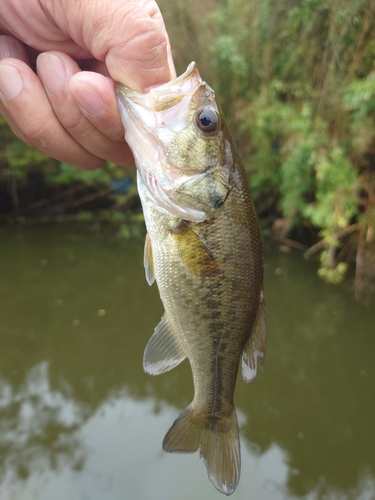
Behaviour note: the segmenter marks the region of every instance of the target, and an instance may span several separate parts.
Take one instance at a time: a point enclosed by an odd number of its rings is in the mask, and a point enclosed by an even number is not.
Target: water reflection
[[[168,455],[161,451],[161,442],[172,421],[192,398],[191,374],[187,363],[160,377],[148,377],[142,370],[143,349],[162,312],[156,289],[145,284],[142,266],[142,242],[121,242],[107,235],[91,234],[79,227],[56,230],[47,228],[0,231],[0,499],[120,499],[221,498],[207,479],[205,467],[197,456]],[[243,464],[240,484],[232,499],[341,498],[369,499],[375,497],[374,406],[375,372],[374,309],[356,305],[341,290],[324,286],[304,263],[287,255],[269,254],[266,259],[266,283],[269,336],[266,370],[249,386],[237,381],[236,400],[241,426]]]
[[[77,465],[73,467],[71,453],[56,455],[54,464],[48,464],[43,453],[34,453],[33,462],[30,474],[21,481],[14,481],[16,473],[9,465],[0,490],[1,498],[22,500],[32,494],[39,500],[54,498],[77,500],[83,498],[92,500],[134,498],[162,500],[169,498],[179,498],[183,499],[200,498],[214,499],[219,497],[208,481],[204,468],[194,455],[183,457],[183,464],[173,456],[160,452],[160,441],[164,429],[168,427],[175,414],[175,409],[166,404],[161,412],[155,414],[155,399],[147,398],[140,401],[135,400],[124,390],[108,398],[68,439],[74,444]],[[288,467],[285,462],[285,454],[275,445],[259,459],[250,453],[244,453],[244,468],[247,472],[243,479],[235,498],[248,499],[250,489],[255,498],[275,498],[275,494],[280,493],[287,475]]]

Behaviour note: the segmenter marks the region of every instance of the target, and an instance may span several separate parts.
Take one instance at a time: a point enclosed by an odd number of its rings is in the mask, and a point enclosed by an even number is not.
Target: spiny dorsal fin
[[[152,252],[151,241],[148,233],[146,233],[145,243],[144,248],[144,265],[147,283],[151,286],[155,280],[154,271],[153,255]]]
[[[164,314],[161,320],[156,327],[144,351],[143,363],[144,371],[152,375],[157,375],[170,370],[182,362],[186,358],[186,354],[185,354],[173,333]]]
[[[263,291],[262,293],[262,299],[259,304],[257,315],[250,335],[244,347],[242,358],[242,375],[245,382],[248,382],[255,378],[257,371],[257,364],[258,360],[261,367],[263,370],[265,355],[266,329],[265,310],[265,306],[263,298]]]
[[[171,235],[176,239],[182,260],[187,268],[195,274],[201,276],[209,276],[215,274],[219,271],[219,267],[214,257],[211,252],[185,220],[176,228],[170,231]]]

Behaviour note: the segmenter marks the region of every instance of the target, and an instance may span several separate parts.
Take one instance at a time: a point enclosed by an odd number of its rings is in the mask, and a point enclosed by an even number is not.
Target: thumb
[[[149,87],[165,83],[176,77],[171,51],[169,39],[160,10],[155,1],[141,2],[131,2],[132,8],[124,20],[127,27],[127,41],[125,41],[124,31],[120,31],[113,34],[113,41],[107,53],[105,61],[108,69],[113,79],[126,84],[130,87],[143,92]],[[144,8],[141,3],[145,3]]]
[[[71,8],[66,9],[64,14],[66,18],[69,31],[72,37],[77,43],[91,52],[96,59],[105,62],[110,75],[113,79],[139,91],[143,92],[150,87],[164,83],[175,77],[175,72],[172,59],[169,40],[160,10],[154,0],[76,0],[61,3],[68,3]]]

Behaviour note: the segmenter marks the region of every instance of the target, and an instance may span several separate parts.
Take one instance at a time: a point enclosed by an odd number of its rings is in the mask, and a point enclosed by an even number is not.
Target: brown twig
[[[87,194],[64,205],[56,206],[53,211],[63,211],[68,208],[71,208],[83,205],[89,202],[97,199],[101,197],[105,196],[113,191],[112,187],[107,187],[92,193]]]
[[[360,224],[359,223],[355,223],[338,232],[333,234],[331,238],[338,240],[351,233],[359,229],[360,228]],[[324,248],[325,244],[326,244],[326,240],[324,238],[318,242],[310,247],[304,254],[306,258],[310,257],[312,255],[323,248]]]
[[[45,198],[36,201],[28,205],[22,209],[21,213],[22,215],[39,209],[69,196],[81,190],[86,188],[86,186],[79,184],[79,185],[75,184],[66,189]]]
[[[275,241],[277,241],[283,244],[300,251],[306,251],[306,245],[304,245],[301,243],[286,237],[280,237],[274,237]]]

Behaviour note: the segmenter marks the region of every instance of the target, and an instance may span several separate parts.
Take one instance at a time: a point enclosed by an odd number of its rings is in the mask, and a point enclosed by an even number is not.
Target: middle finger
[[[74,74],[79,77],[80,69],[77,63],[65,54],[57,52],[49,52],[38,55],[37,63],[38,74],[44,86],[54,112],[60,123],[75,140],[88,151],[94,155],[122,166],[134,165],[130,151],[123,138],[123,133],[117,107],[109,106],[107,101],[111,102],[109,95],[113,94],[112,100],[115,99],[113,84],[109,79],[101,75],[92,72],[93,86],[93,92],[87,92],[86,106],[78,107],[77,102],[73,99],[69,84]],[[95,83],[99,78],[100,85],[96,90]],[[81,97],[86,97],[81,88]],[[102,80],[106,80],[104,86]],[[102,94],[105,94],[104,100]]]

